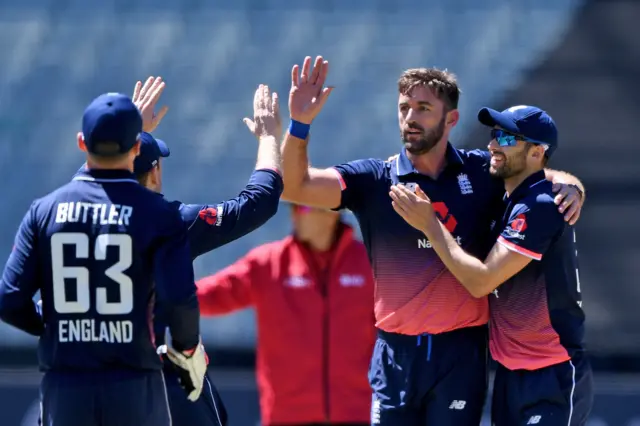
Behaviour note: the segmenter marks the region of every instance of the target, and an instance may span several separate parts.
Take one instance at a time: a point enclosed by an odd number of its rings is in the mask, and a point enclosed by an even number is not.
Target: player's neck
[[[86,161],[86,168],[90,170],[125,170],[129,171],[133,173],[134,167],[133,169],[133,164],[131,164],[127,161],[110,163],[106,163],[100,162],[88,157]]]
[[[518,174],[504,179],[504,186],[507,196],[512,196],[511,195],[520,185],[525,180],[533,174],[541,170],[542,169],[534,169],[532,170],[525,170]]]
[[[315,252],[326,252],[330,250],[333,246],[337,238],[337,228],[326,232],[320,232],[312,237],[307,239],[302,242]]]
[[[406,154],[416,170],[421,174],[431,177],[432,179],[436,179],[442,171],[446,165],[446,160],[447,140],[439,141],[428,153],[416,155],[406,151]]]

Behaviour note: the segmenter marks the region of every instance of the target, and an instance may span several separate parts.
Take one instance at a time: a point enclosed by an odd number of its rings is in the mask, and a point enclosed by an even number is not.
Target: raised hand
[[[156,129],[168,111],[168,107],[164,105],[156,115],[155,110],[156,105],[165,87],[165,83],[163,82],[161,77],[156,77],[150,76],[143,85],[140,80],[135,84],[132,100],[139,110],[143,120],[143,131],[151,133]]]
[[[288,103],[291,119],[306,124],[310,124],[319,113],[327,100],[333,88],[324,86],[329,67],[329,62],[324,60],[322,56],[317,56],[315,63],[311,70],[311,57],[306,57],[303,63],[301,73],[299,65],[294,65],[292,69],[291,86]]]
[[[253,120],[249,118],[245,117],[243,121],[254,135],[259,139],[262,137],[272,136],[278,139],[282,136],[282,128],[279,107],[278,96],[276,92],[271,92],[267,85],[260,84],[254,95],[253,108],[254,109]]]

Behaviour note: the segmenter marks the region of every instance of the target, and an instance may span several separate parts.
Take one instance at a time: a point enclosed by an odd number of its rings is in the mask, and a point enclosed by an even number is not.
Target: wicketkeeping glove
[[[174,366],[180,370],[179,375],[179,379],[182,386],[188,394],[188,399],[195,402],[199,397],[203,388],[204,377],[207,371],[207,357],[203,346],[200,341],[196,347],[187,353],[177,351],[167,345],[163,345],[158,348],[158,353],[164,353]]]

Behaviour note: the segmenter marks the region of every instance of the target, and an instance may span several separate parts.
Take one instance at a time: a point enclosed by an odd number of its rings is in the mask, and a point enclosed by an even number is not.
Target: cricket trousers
[[[40,424],[44,426],[171,426],[170,416],[163,374],[162,371],[106,370],[88,372],[84,371],[72,372],[50,371],[45,373],[40,387],[41,409]]]
[[[379,331],[370,366],[369,379],[373,394],[371,413],[371,424],[389,426],[479,426],[487,390],[487,341],[488,331],[486,326],[464,328],[441,334],[413,336]]]
[[[194,402],[187,399],[187,394],[180,384],[178,374],[173,369],[169,361],[165,361],[165,377],[169,404],[172,420],[172,426],[227,426],[227,413],[221,398],[208,373],[205,375],[203,389],[199,399]]]
[[[593,402],[593,387],[591,367],[584,351],[579,351],[568,361],[535,370],[510,370],[499,364],[496,370],[492,404],[492,421],[495,426],[523,426],[527,425],[550,426],[582,426],[586,424]]]

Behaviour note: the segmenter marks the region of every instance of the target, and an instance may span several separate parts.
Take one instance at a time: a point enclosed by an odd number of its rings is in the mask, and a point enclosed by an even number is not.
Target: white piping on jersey
[[[104,183],[112,182],[113,183],[125,183],[123,182],[134,183],[139,184],[139,182],[133,179],[128,178],[116,179],[105,179],[95,178],[88,176],[76,176],[71,180],[78,181],[86,181]]]

